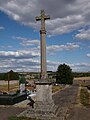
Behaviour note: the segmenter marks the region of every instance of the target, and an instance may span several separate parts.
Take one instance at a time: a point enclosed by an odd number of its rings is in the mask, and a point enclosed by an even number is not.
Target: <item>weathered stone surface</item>
[[[56,113],[58,108],[54,103],[52,99],[52,84],[47,82],[48,81],[45,81],[37,83],[36,87],[37,91],[36,100],[34,107],[34,109],[29,109],[20,114],[20,116],[24,116],[34,118],[38,118],[42,120],[46,119],[44,120],[50,120],[48,119],[52,120],[54,117],[54,120],[56,119]]]
[[[40,102],[44,104],[46,103],[49,104],[53,102],[52,99],[52,85],[47,82],[38,82],[40,83],[36,85],[37,95],[36,94],[37,98],[36,96],[36,101]]]
[[[46,33],[45,24],[45,20],[50,19],[50,16],[47,15],[46,17],[44,10],[41,10],[41,15],[36,17],[36,21],[40,21],[41,19],[41,25],[40,36],[41,44],[40,42],[41,52],[41,79],[44,80],[47,78],[47,73],[46,60]]]
[[[33,118],[39,118],[44,120],[45,119],[49,120],[50,119],[56,118],[56,117],[55,113],[57,108],[54,104],[53,100],[52,99],[52,84],[46,80],[47,76],[46,61],[46,37],[45,22],[46,19],[50,19],[50,17],[45,15],[45,14],[44,10],[41,10],[41,16],[38,17],[37,15],[36,19],[37,21],[41,20],[41,28],[40,32],[41,46],[40,44],[41,48],[41,76],[40,81],[36,83],[36,87],[37,93],[36,98],[36,102],[34,106],[34,109],[31,109],[26,111],[21,114],[21,116],[25,116]]]
[[[54,105],[51,105],[47,104],[49,105],[44,104],[46,105],[42,104],[42,106],[40,102],[40,106],[38,103],[39,106],[35,107],[36,108],[31,108],[30,110],[30,108],[27,110],[21,113],[19,116],[21,116],[33,118],[37,118],[41,120],[52,120],[52,119],[56,120],[57,116],[56,118],[56,113],[55,113],[57,110],[59,108]]]
[[[51,105],[45,104],[44,105],[40,103],[40,104],[38,103],[39,106],[33,109],[29,109],[25,112],[22,114],[22,115],[30,117],[32,116],[34,118],[36,117],[37,119],[37,117],[42,120],[67,120],[67,116],[69,115],[71,107],[72,108],[76,103],[77,105],[77,100],[78,86],[69,86],[69,87],[53,95],[53,99],[55,103],[55,105],[52,103]]]

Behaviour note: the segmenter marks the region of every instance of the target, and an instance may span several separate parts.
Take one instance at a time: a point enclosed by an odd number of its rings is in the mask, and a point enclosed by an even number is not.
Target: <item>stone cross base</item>
[[[45,104],[52,104],[53,103],[52,96],[52,83],[44,80],[45,81],[40,81],[36,82],[36,92],[37,90],[36,98],[36,102],[42,103]]]
[[[27,117],[36,118],[40,120],[56,120],[57,116],[56,115],[58,108],[54,103],[52,99],[52,84],[49,82],[45,81],[41,82],[40,81],[36,83],[36,87],[37,91],[36,101],[34,107],[35,108],[30,108],[19,115],[19,116],[23,116]]]
[[[25,117],[31,118],[37,120],[57,120],[57,116],[56,115],[58,107],[54,105],[48,105],[44,104],[46,105],[40,104],[39,107],[35,108],[30,108],[27,110],[21,113],[18,117],[22,116]]]

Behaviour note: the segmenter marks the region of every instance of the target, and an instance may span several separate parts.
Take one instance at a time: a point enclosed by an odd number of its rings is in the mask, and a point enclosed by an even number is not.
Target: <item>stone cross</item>
[[[58,106],[55,105],[53,100],[52,97],[52,83],[50,81],[46,80],[47,75],[46,74],[46,70],[47,72],[46,67],[46,37],[45,22],[46,19],[50,19],[50,17],[45,15],[45,14],[44,10],[41,10],[41,16],[37,17],[36,18],[37,21],[41,20],[41,28],[40,32],[41,42],[41,80],[34,83],[36,83],[36,100],[34,106],[34,108],[26,110],[25,112],[21,113],[22,114],[18,116],[24,116],[32,118],[37,118],[41,120],[41,119],[44,120],[49,120],[47,119],[51,120],[53,119],[54,120],[59,120],[56,115],[58,113],[56,113],[58,109]],[[61,116],[60,117],[61,119]]]
[[[41,80],[46,80],[47,76],[47,72],[46,61],[46,33],[45,24],[45,20],[50,19],[50,16],[49,15],[45,15],[45,11],[43,10],[41,10],[41,16],[38,16],[36,17],[36,21],[40,21],[41,19],[41,25],[40,36],[41,44],[40,42],[41,46],[40,44],[41,48]]]

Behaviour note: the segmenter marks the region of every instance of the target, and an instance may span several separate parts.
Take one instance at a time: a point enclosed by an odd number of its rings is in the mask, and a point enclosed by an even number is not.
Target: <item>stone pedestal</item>
[[[43,81],[38,81],[40,82],[36,82],[36,90],[37,92],[36,96],[37,94],[36,101],[39,102],[50,104],[53,102],[52,97],[52,86],[51,82]]]
[[[58,107],[56,106],[55,105],[52,99],[52,84],[49,82],[45,81],[41,81],[40,83],[40,81],[36,83],[36,87],[37,91],[36,100],[34,107],[35,108],[30,108],[19,115],[22,116],[33,118],[36,118],[42,120],[55,120],[57,118],[56,115],[56,114]]]

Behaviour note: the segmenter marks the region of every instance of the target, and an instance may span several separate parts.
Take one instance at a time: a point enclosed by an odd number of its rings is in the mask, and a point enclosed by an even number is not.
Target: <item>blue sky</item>
[[[67,0],[57,0],[57,2],[54,0],[47,0],[49,1],[41,0],[8,0],[4,1],[0,0],[0,72],[7,72],[12,69],[12,70],[17,71],[23,71],[27,72],[36,71],[40,71],[40,37],[39,33],[40,27],[40,22],[36,22],[35,19],[36,16],[40,15],[40,9],[44,9],[46,13],[46,15],[50,15],[51,19],[46,21],[46,26],[47,34],[46,38],[47,48],[46,46],[47,52],[47,70],[49,70],[56,71],[59,64],[63,64],[64,63],[68,65],[72,68],[73,71],[80,72],[85,72],[90,71],[90,1],[88,0]]]

